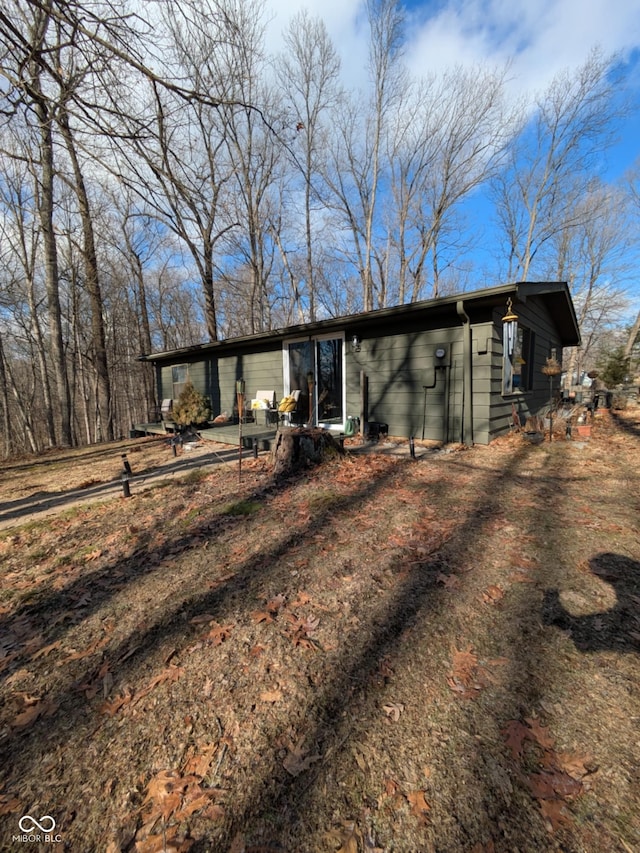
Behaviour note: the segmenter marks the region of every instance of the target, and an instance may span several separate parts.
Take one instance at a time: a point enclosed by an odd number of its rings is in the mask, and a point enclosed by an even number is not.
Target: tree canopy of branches
[[[143,352],[262,331],[292,323],[434,297],[467,285],[460,270],[472,270],[477,285],[483,284],[488,272],[473,269],[474,246],[485,239],[484,222],[468,220],[468,202],[491,197],[497,222],[496,267],[491,278],[561,278],[570,282],[584,331],[584,348],[573,356],[572,372],[592,360],[599,333],[624,321],[629,252],[637,240],[637,180],[618,188],[598,173],[619,113],[617,61],[594,51],[579,69],[561,74],[528,104],[514,104],[507,93],[508,68],[447,68],[425,80],[410,75],[402,60],[407,37],[403,7],[395,0],[367,0],[368,52],[367,79],[357,92],[344,84],[339,57],[322,20],[302,12],[292,18],[278,56],[269,56],[265,42],[266,11],[260,0],[152,0],[131,10],[125,0],[8,0],[0,10],[0,416],[4,455],[52,446],[94,442],[124,434],[133,423],[156,417],[154,378],[137,357]]]

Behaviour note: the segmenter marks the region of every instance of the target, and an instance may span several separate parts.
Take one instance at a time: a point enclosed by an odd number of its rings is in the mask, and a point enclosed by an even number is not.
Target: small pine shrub
[[[211,410],[207,399],[195,389],[192,383],[188,382],[185,386],[179,398],[173,407],[173,418],[176,423],[182,426],[196,426],[208,422],[211,417]]]

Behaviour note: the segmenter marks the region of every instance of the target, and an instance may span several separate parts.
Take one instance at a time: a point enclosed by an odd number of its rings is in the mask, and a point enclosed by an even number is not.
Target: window
[[[182,364],[172,366],[172,393],[174,402],[178,400],[185,386],[189,380],[189,364]]]
[[[531,390],[533,381],[534,343],[534,333],[528,328],[512,323],[506,323],[504,327],[503,352],[503,394],[507,394]]]

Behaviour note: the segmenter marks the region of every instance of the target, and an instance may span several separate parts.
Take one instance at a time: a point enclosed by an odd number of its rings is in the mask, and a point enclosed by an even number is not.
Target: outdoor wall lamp
[[[351,344],[352,352],[356,353],[361,351],[361,340],[357,334],[354,334],[351,339]]]

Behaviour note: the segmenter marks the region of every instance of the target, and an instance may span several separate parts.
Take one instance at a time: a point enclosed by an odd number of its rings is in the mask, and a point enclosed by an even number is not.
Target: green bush
[[[173,420],[181,426],[196,426],[208,422],[211,417],[211,411],[208,400],[196,390],[191,382],[187,382],[179,398],[173,407]]]
[[[617,347],[609,353],[604,361],[600,375],[607,388],[613,388],[625,382],[630,368],[630,362],[629,358],[624,356],[624,347]]]

